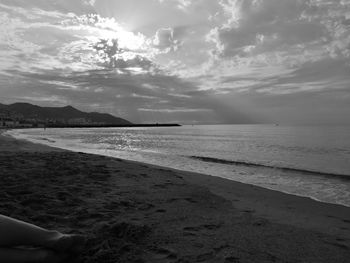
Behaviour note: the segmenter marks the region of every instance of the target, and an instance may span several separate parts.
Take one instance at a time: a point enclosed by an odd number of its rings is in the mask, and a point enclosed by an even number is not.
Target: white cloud
[[[87,5],[94,6],[96,2],[96,0],[83,0],[83,2]]]
[[[237,56],[242,58],[273,51],[280,52],[288,52],[295,50],[302,53],[306,49],[307,51],[327,48],[330,53],[347,56],[349,52],[348,45],[350,44],[349,39],[350,32],[349,27],[343,22],[347,20],[345,15],[350,14],[350,7],[343,2],[339,1],[330,2],[316,1],[265,0],[254,1],[234,0],[222,0],[221,3],[228,17],[226,23],[220,27],[213,28],[206,39],[215,43],[217,51],[222,57],[232,57]]]
[[[227,84],[220,83],[220,76],[234,76],[241,71],[246,71],[249,78],[260,81],[260,86],[265,86],[261,79],[257,77],[256,72],[262,72],[262,79],[269,77],[271,71],[276,78],[304,65],[309,62],[313,63],[331,58],[342,66],[342,60],[350,58],[350,28],[347,24],[350,16],[350,5],[344,1],[319,1],[315,0],[305,1],[275,0],[258,0],[254,1],[240,0],[221,0],[220,2],[227,21],[213,27],[206,36],[206,41],[213,44],[211,54],[212,60],[209,64],[211,73],[217,78],[212,78],[201,85],[208,88],[226,88]],[[241,85],[245,91],[254,90],[256,85],[245,87],[238,82],[231,85],[239,90]],[[281,91],[288,88],[290,93],[293,85],[281,85],[277,88]],[[302,92],[307,90],[295,87],[295,92]],[[319,83],[309,88],[317,90],[317,85],[324,86]],[[308,74],[316,75],[316,71]],[[288,81],[296,81],[297,77]],[[323,72],[328,69],[319,69]],[[268,92],[268,88],[263,89]]]
[[[171,50],[176,51],[179,47],[181,45],[180,41],[175,39],[174,34],[174,30],[171,28],[160,28],[156,33],[154,38],[152,42],[153,42],[154,47],[161,50],[163,52],[170,52]]]
[[[147,38],[140,33],[134,33],[126,30],[112,18],[103,18],[97,15],[87,15],[71,17],[71,15],[57,15],[54,24],[46,21],[47,12],[34,9],[36,19],[41,16],[44,21],[25,21],[18,16],[10,17],[8,13],[0,11],[1,16],[0,21],[2,25],[0,39],[3,44],[3,61],[0,66],[1,69],[17,68],[21,68],[25,71],[31,71],[39,69],[69,68],[75,71],[98,69],[105,67],[125,70],[129,68],[138,73],[154,70],[155,64],[151,61],[153,57],[178,48],[179,42],[173,39],[173,29],[160,29],[154,38]],[[31,12],[27,11],[27,16],[31,17]]]
[[[161,3],[169,2],[174,3],[177,7],[178,8],[184,10],[192,4],[191,1],[192,0],[157,0]]]

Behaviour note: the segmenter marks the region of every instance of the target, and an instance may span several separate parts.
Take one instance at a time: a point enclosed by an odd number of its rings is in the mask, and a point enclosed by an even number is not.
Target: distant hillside
[[[24,119],[28,119],[33,118],[44,120],[54,119],[58,120],[59,119],[63,120],[67,122],[70,120],[83,118],[92,122],[99,123],[103,123],[117,125],[124,125],[131,124],[131,122],[121,118],[116,117],[112,115],[104,113],[93,112],[89,113],[78,110],[71,106],[59,107],[42,107],[34,105],[27,103],[16,103],[8,105],[0,104],[0,111],[7,111],[15,113],[22,115]]]

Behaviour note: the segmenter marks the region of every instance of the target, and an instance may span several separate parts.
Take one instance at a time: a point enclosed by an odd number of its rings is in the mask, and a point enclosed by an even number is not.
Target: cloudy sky
[[[0,102],[6,104],[19,101],[46,106],[57,106],[72,105],[84,111],[108,112],[135,122],[228,123],[266,122],[328,124],[350,122],[350,0],[23,0],[0,0]]]

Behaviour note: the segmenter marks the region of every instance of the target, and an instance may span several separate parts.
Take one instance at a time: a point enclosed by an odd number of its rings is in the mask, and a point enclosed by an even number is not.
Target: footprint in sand
[[[221,224],[203,224],[205,225],[194,226],[184,227],[183,230],[189,232],[187,231],[192,232],[197,232],[203,230],[213,230],[217,229],[221,227]]]
[[[191,203],[197,203],[197,201],[192,198],[187,198],[183,199]]]
[[[268,224],[268,221],[263,219],[259,219],[253,222],[254,227],[255,226],[264,226]]]
[[[244,210],[241,212],[248,213],[250,214],[255,212],[255,210],[251,210],[247,209],[248,210]]]
[[[227,263],[237,263],[241,262],[239,258],[238,257],[230,256],[228,257],[226,257],[224,262]]]
[[[346,245],[335,242],[331,242],[325,241],[325,243],[329,244],[342,249],[349,250],[349,247]]]
[[[213,259],[214,255],[215,256],[214,252],[210,252],[206,253],[203,254],[199,255],[198,254],[196,261],[199,262],[209,262],[209,260]]]
[[[160,262],[172,262],[172,261],[177,259],[177,256],[176,251],[172,250],[173,249],[163,248],[153,248],[150,252],[152,253],[155,260],[163,260]],[[165,261],[166,260],[168,261]]]

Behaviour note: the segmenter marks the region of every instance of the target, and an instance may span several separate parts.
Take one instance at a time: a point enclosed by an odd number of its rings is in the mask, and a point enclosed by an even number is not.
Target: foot
[[[81,252],[86,241],[84,236],[75,234],[63,234],[59,232],[52,236],[54,237],[47,242],[47,247],[55,251],[60,252],[70,252],[77,253]]]

